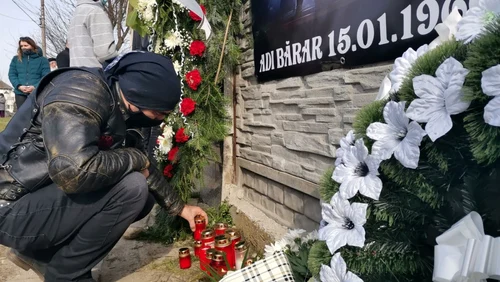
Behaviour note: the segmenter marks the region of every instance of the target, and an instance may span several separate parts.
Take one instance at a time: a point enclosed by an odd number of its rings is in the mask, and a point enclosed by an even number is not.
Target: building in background
[[[15,111],[15,95],[12,87],[10,86],[6,83],[1,80],[0,81],[0,93],[4,94],[4,95],[6,99],[5,108],[6,116],[12,116]]]

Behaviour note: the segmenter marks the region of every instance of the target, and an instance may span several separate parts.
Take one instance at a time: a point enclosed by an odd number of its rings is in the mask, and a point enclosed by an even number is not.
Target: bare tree
[[[54,57],[65,48],[68,30],[76,5],[76,0],[46,0],[45,16],[46,20],[46,29],[47,51],[46,57]],[[117,50],[129,45],[128,40],[129,27],[125,24],[128,0],[109,0],[105,8],[115,31],[116,40],[116,46]],[[28,12],[39,18],[40,12],[39,7],[32,6],[28,3],[17,2]],[[41,42],[41,35],[38,33],[33,36],[37,43]]]

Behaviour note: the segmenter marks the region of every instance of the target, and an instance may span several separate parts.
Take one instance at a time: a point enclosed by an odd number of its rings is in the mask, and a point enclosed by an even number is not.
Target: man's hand
[[[188,221],[191,229],[194,233],[195,229],[195,224],[194,220],[195,216],[200,215],[202,215],[205,219],[208,224],[208,217],[205,211],[203,211],[200,207],[196,206],[185,205],[182,211],[179,215]]]

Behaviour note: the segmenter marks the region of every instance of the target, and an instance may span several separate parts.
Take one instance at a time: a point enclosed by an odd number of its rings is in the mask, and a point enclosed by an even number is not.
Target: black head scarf
[[[147,52],[139,52],[135,51],[118,57],[109,64],[104,71],[109,85],[113,85],[113,82],[117,80],[124,95],[126,100],[138,108],[163,112],[173,110],[180,99],[181,92],[180,87],[180,82],[170,59],[164,56]]]

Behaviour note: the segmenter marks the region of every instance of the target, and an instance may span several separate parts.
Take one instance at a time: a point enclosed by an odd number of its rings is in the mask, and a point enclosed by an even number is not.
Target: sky
[[[0,79],[11,86],[8,76],[9,67],[12,57],[16,54],[17,48],[17,42],[20,36],[30,36],[33,34],[41,32],[39,26],[31,20],[14,4],[12,0],[1,0],[2,3],[0,11]],[[14,0],[17,1],[35,6],[40,6],[40,0]],[[31,16],[36,21],[40,20],[38,18]]]

